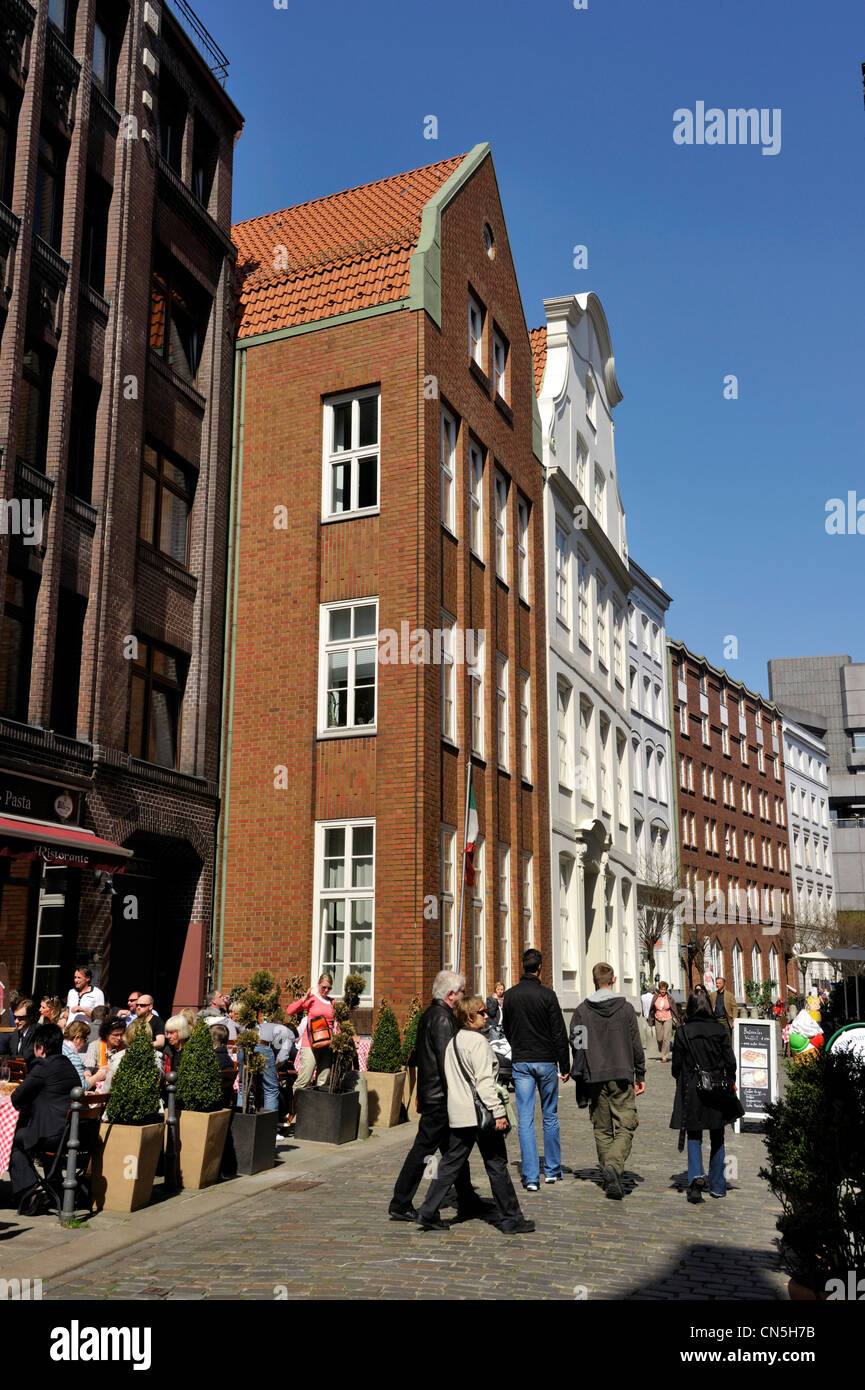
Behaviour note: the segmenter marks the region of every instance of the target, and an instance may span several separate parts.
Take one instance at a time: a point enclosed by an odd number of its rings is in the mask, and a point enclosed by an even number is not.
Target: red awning
[[[126,866],[123,861],[132,857],[134,852],[97,836],[92,832],[77,826],[67,826],[0,816],[0,857],[11,858],[41,859],[48,864],[122,872]]]

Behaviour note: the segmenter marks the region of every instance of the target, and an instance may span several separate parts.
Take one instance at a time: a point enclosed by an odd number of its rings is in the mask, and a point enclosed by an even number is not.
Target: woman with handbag
[[[699,1203],[707,1185],[712,1197],[719,1198],[726,1196],[724,1128],[745,1114],[735,1091],[736,1064],[727,1029],[713,1014],[707,994],[693,992],[688,999],[684,1023],[676,1030],[672,1058],[672,1074],[676,1081],[676,1093],[670,1127],[679,1130],[679,1150],[683,1150],[686,1133],[688,1148],[688,1202]],[[704,1172],[702,1146],[703,1130],[710,1131],[710,1157],[708,1183]]]
[[[505,1104],[496,1087],[496,1061],[484,1032],[487,1021],[487,1010],[480,995],[457,1001],[454,1009],[459,1029],[446,1048],[444,1065],[450,1133],[447,1151],[443,1154],[435,1177],[418,1212],[417,1225],[422,1230],[448,1230],[437,1213],[451,1185],[477,1143],[489,1179],[496,1208],[494,1223],[504,1233],[529,1233],[535,1230],[534,1222],[524,1220],[508,1170],[505,1136],[509,1128]]]
[[[322,1088],[327,1084],[333,1059],[330,1045],[334,1030],[334,1014],[333,1005],[329,997],[333,984],[333,977],[327,972],[320,975],[316,990],[310,989],[305,996],[288,1006],[285,1011],[287,1015],[306,1013],[306,1024],[298,1050],[299,1056],[298,1076],[294,1086],[294,1094],[310,1086],[315,1072],[317,1088]]]

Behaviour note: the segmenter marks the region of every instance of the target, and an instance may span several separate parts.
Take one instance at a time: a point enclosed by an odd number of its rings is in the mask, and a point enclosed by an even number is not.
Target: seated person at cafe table
[[[108,1073],[108,1068],[115,1053],[122,1053],[125,1047],[124,1036],[126,1029],[122,1018],[118,1016],[104,1018],[100,1025],[98,1040],[89,1044],[83,1058],[85,1070],[90,1074],[93,1084],[98,1084],[104,1081]]]
[[[85,1063],[82,1055],[88,1047],[89,1030],[88,1026],[83,1020],[79,1020],[67,1026],[63,1033],[64,1039],[62,1051],[76,1069],[79,1077],[79,1083],[85,1090],[90,1089],[96,1084],[92,1076],[85,1072]]]
[[[14,1031],[10,1033],[0,1034],[0,1054],[15,1058],[22,1058],[28,1065],[32,1062],[34,1053],[34,1038],[37,1028],[36,1007],[32,999],[21,998],[16,1005],[13,1013]]]
[[[17,1198],[34,1185],[36,1178],[30,1156],[39,1144],[50,1148],[61,1140],[72,1089],[80,1085],[78,1073],[69,1058],[62,1054],[63,1034],[58,1025],[40,1024],[35,1031],[33,1063],[25,1080],[18,1085],[10,1098],[11,1103],[20,1113],[9,1162],[13,1196]]]

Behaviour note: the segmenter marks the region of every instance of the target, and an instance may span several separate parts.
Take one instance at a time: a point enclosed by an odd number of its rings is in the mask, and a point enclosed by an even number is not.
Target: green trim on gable
[[[384,314],[415,307],[410,299],[403,298],[388,303],[296,325],[286,328],[235,339],[235,350],[239,352],[249,347],[301,335],[330,327],[374,317]]]
[[[459,166],[424,206],[420,235],[410,261],[410,306],[414,309],[425,310],[440,329],[441,325],[441,215],[443,210],[492,151],[489,142],[479,142],[466,156]]]

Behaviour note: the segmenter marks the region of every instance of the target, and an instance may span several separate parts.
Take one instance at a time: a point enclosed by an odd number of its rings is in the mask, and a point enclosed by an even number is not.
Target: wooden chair
[[[20,1082],[24,1080],[27,1075],[28,1069],[27,1063],[21,1058],[11,1058],[6,1059],[10,1074],[9,1079],[14,1082]]]
[[[18,1208],[19,1215],[31,1207],[34,1214],[42,1204],[59,1218],[62,1214],[63,1188],[68,1152],[68,1142],[71,1130],[72,1108],[68,1112],[60,1142],[55,1148],[40,1144],[29,1158],[37,1181],[22,1196]],[[89,1096],[82,1100],[79,1115],[79,1146],[76,1157],[76,1210],[83,1205],[89,1214],[92,1210],[89,1170],[93,1150],[98,1140],[102,1116],[108,1097]]]

